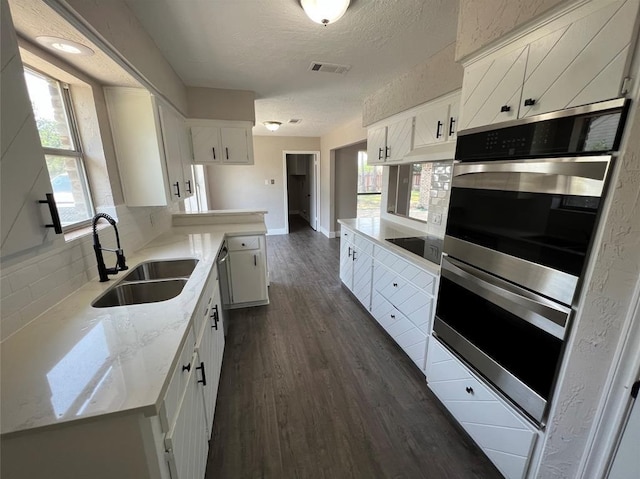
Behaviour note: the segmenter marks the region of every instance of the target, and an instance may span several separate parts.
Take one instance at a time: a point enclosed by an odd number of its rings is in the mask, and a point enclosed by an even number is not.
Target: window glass
[[[380,208],[382,187],[383,167],[378,165],[367,165],[367,155],[366,151],[358,151],[358,173],[357,196],[357,217],[378,217],[380,214]]]
[[[389,184],[388,212],[399,215],[426,222],[428,218],[428,209],[431,192],[432,174],[433,163],[413,163],[411,164],[404,164],[390,167]]]
[[[75,124],[69,92],[60,82],[43,74],[25,68],[25,78],[44,153],[53,192],[62,226],[66,228],[82,225],[93,217],[94,211],[84,167],[84,159]]]

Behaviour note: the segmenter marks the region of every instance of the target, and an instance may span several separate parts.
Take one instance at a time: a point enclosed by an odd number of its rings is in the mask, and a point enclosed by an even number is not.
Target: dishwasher
[[[231,303],[230,288],[229,254],[226,241],[224,241],[218,254],[216,262],[217,264],[220,292],[222,300],[222,308],[226,310]],[[223,322],[224,335],[226,335],[226,327]]]

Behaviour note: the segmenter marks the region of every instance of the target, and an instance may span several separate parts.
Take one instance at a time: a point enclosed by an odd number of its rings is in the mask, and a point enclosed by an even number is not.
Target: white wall
[[[210,209],[237,209],[256,208],[269,210],[265,216],[265,220],[269,234],[280,234],[285,232],[285,221],[284,198],[286,191],[283,151],[320,151],[320,138],[309,137],[253,136],[255,164],[247,166],[235,165],[218,165],[206,166]],[[275,183],[265,185],[265,181],[273,179]]]
[[[238,121],[252,121],[255,125],[255,91],[192,87],[186,87],[188,108],[187,115],[190,118],[203,119],[212,119]]]
[[[339,219],[356,218],[357,214],[357,197],[358,165],[357,159],[359,151],[366,150],[366,141],[349,147],[338,149],[335,152],[335,212],[336,220],[334,226],[334,231],[338,231],[341,228],[337,221]]]
[[[321,186],[320,199],[320,213],[319,230],[328,237],[334,237],[339,230],[335,228],[336,220],[336,215],[334,206],[335,180],[335,150],[341,148],[366,141],[367,135],[366,129],[362,125],[362,121],[360,115],[352,120],[342,125],[338,126],[332,131],[320,138],[321,150],[320,173],[320,182]]]

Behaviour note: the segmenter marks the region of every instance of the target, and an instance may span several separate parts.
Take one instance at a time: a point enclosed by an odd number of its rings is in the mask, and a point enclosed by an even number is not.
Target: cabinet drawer
[[[430,295],[434,294],[436,283],[436,275],[424,270],[384,248],[377,246],[374,250],[374,258],[386,267],[407,280]]]
[[[181,398],[188,382],[189,374],[189,370],[183,370],[183,367],[196,367],[190,363],[194,351],[195,339],[194,329],[190,327],[188,332],[187,337],[177,363],[171,377],[171,379],[160,410],[160,418],[163,431],[168,432],[172,426],[179,407]]]
[[[373,286],[374,294],[384,296],[390,303],[411,320],[414,325],[422,331],[425,335],[430,334],[433,301],[433,297],[423,292],[412,284],[402,276],[386,268],[379,262],[375,260],[374,265]]]
[[[505,403],[489,388],[479,380],[435,338],[431,338],[428,353],[426,373],[429,387],[496,466],[508,478],[524,478],[530,455],[537,435],[535,428],[527,422],[512,408]]]
[[[353,241],[355,249],[358,253],[364,253],[370,256],[373,256],[374,245],[372,242],[364,238],[363,236],[356,234]]]
[[[354,238],[355,234],[352,230],[349,229],[344,226],[341,226],[341,243],[347,242],[352,243],[354,242]]]
[[[231,237],[227,238],[227,246],[229,251],[252,250],[260,248],[259,236],[239,236],[235,237]]]
[[[374,317],[379,323],[396,342],[418,366],[423,371],[425,364],[426,342],[427,335],[420,330],[404,315],[399,311],[390,303],[380,295],[375,295],[373,299],[371,312]]]

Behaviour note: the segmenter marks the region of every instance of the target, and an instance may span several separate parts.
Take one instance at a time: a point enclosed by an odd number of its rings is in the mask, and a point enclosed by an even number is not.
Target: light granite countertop
[[[1,343],[1,435],[59,425],[104,415],[141,412],[147,415],[157,414],[180,350],[187,337],[188,327],[225,235],[231,236],[267,233],[264,222],[251,223],[175,226],[132,255],[127,255],[127,263],[131,269],[141,262],[152,259],[198,258],[198,263],[181,293],[177,297],[163,302],[100,309],[91,307],[91,302],[120,278],[114,275],[109,282],[101,283],[95,278]]]
[[[362,218],[340,219],[337,221],[346,227],[355,231],[387,249],[417,265],[426,269],[434,274],[439,275],[440,269],[439,265],[420,256],[410,252],[386,240],[387,239],[411,237],[424,237],[428,235],[423,231],[411,228],[395,222],[385,220],[378,217],[372,218]]]

